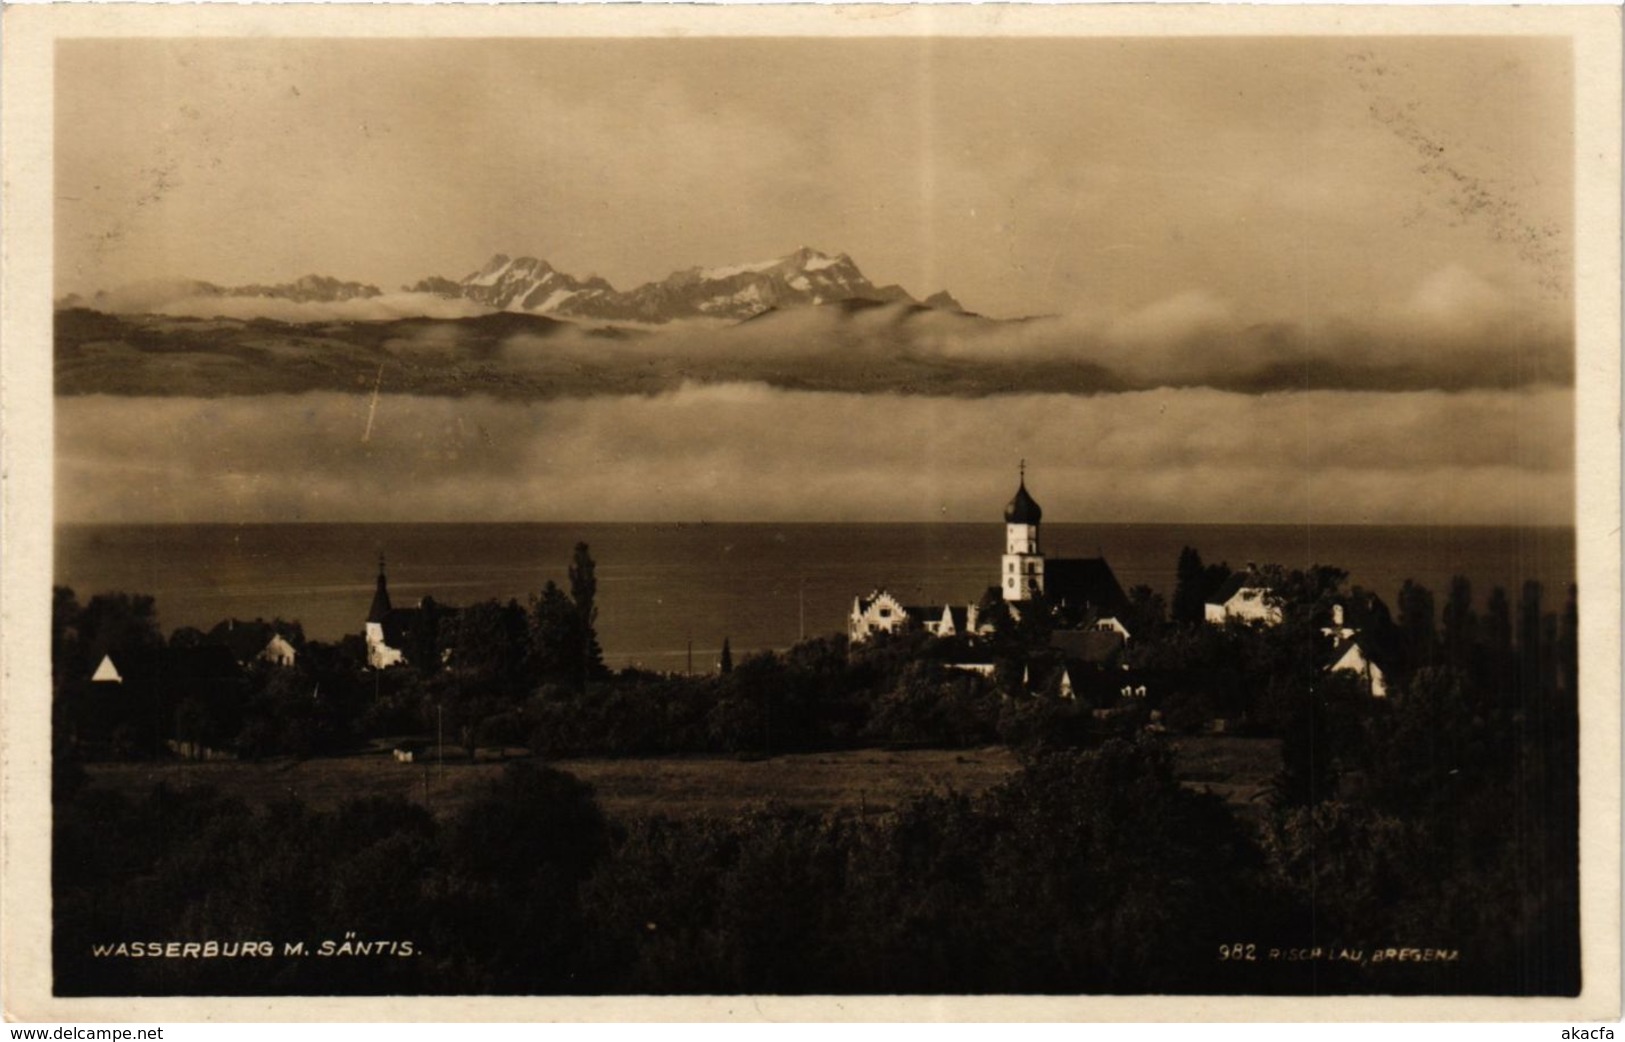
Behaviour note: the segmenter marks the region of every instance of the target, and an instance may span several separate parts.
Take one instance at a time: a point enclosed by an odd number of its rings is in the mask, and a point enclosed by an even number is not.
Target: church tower
[[[375,669],[382,669],[403,661],[402,652],[388,645],[389,635],[386,631],[386,620],[394,614],[387,587],[383,554],[379,555],[379,569],[374,596],[364,627],[364,636],[367,652],[368,665]]]
[[[1022,460],[1018,490],[1004,510],[1006,526],[1006,551],[1002,559],[1001,590],[1004,600],[1017,602],[1026,600],[1044,591],[1044,558],[1040,548],[1039,528],[1042,512],[1040,507],[1024,487],[1025,464]]]
[[[392,609],[387,587],[384,556],[380,552],[379,559],[379,570],[376,582],[375,593],[366,621],[370,623],[382,623]]]

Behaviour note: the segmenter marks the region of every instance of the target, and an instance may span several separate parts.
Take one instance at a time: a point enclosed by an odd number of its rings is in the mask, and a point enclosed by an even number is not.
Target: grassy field
[[[754,761],[715,757],[563,760],[549,764],[594,785],[601,806],[610,817],[724,815],[772,802],[820,811],[845,808],[882,814],[912,797],[930,792],[981,792],[1019,768],[1014,755],[998,746],[971,750],[862,750],[786,755]],[[387,751],[299,761],[98,764],[87,767],[92,786],[140,794],[162,780],[172,787],[211,786],[258,806],[293,796],[323,809],[366,796],[399,796],[427,805],[437,814],[449,814],[466,803],[503,768],[502,760],[450,758],[443,763],[398,764]],[[1180,775],[1193,788],[1211,790],[1239,807],[1257,807],[1279,762],[1277,741],[1216,735],[1174,739]]]

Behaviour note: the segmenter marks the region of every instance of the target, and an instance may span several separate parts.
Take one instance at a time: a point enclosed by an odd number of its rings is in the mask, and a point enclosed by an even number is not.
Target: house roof
[[[1103,557],[1069,559],[1059,558],[1046,560],[1044,571],[1044,593],[1051,601],[1076,607],[1091,606],[1100,611],[1109,613],[1118,611],[1127,605],[1127,598],[1113,571]]]
[[[968,629],[969,623],[968,608],[964,606],[948,606],[947,611],[956,633],[964,633]]]
[[[1050,646],[1059,651],[1067,658],[1093,664],[1109,662],[1124,645],[1120,634],[1111,630],[1087,629],[1083,630],[1058,630],[1051,634]]]
[[[857,609],[860,614],[865,613],[883,597],[896,603],[896,598],[884,589],[871,592],[869,596],[857,598]],[[912,613],[917,609],[905,607],[899,604],[900,609]]]
[[[273,624],[259,619],[250,622],[228,619],[215,626],[206,637],[207,643],[224,646],[230,650],[238,662],[246,663],[258,657],[281,634]]]
[[[1233,575],[1214,592],[1208,595],[1206,603],[1218,605],[1225,604],[1244,589],[1268,589],[1261,584],[1256,573],[1244,571]]]
[[[1321,661],[1321,668],[1329,670],[1336,666],[1348,653],[1351,649],[1358,648],[1361,655],[1366,661],[1381,668],[1382,653],[1373,654],[1373,642],[1356,632],[1350,636],[1331,641],[1323,654]]]

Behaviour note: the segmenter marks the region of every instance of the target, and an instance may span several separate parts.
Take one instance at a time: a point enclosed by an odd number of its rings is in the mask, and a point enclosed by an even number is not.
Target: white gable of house
[[[110,655],[104,655],[91,678],[93,682],[101,682],[122,683],[123,678],[117,669]]]
[[[369,621],[365,625],[365,634],[369,666],[375,669],[383,669],[405,662],[405,657],[401,650],[391,647],[387,644],[382,623]]]
[[[1367,658],[1358,643],[1352,643],[1330,668],[1331,672],[1347,671],[1357,673],[1369,682],[1372,697],[1382,698],[1387,696],[1386,678],[1381,668]]]
[[[909,618],[906,608],[890,594],[884,591],[877,591],[868,598],[860,598],[855,601],[849,627],[850,640],[861,641],[876,632],[892,633],[904,628]]]
[[[283,666],[293,666],[296,659],[296,651],[292,645],[279,634],[273,636],[257,657],[259,660]]]
[[[1096,625],[1096,629],[1109,631],[1117,633],[1125,642],[1129,639],[1130,633],[1124,624],[1115,617],[1107,617],[1099,620]]]
[[[1222,624],[1230,619],[1238,619],[1248,622],[1262,622],[1273,625],[1282,622],[1282,611],[1279,605],[1270,603],[1270,589],[1260,586],[1242,586],[1222,604],[1209,602],[1203,607],[1206,621]]]

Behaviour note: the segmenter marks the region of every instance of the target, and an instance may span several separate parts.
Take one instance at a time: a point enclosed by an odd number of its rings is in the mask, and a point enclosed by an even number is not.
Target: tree
[[[509,697],[517,697],[523,693],[525,667],[530,656],[530,633],[524,609],[513,599],[504,604],[494,599],[472,605],[442,621],[442,644],[450,654],[450,663],[462,682]]]
[[[550,579],[539,597],[532,601],[530,622],[534,672],[542,682],[558,684],[579,690],[585,681],[582,666],[584,659],[583,638],[580,615],[574,602]]]
[[[92,666],[108,652],[153,649],[163,646],[164,640],[159,629],[155,600],[152,596],[117,592],[95,595],[82,609],[74,626],[85,653],[79,664],[84,667]]]
[[[1398,595],[1398,624],[1408,672],[1435,665],[1437,640],[1434,618],[1434,601],[1432,593],[1424,587],[1406,578]]]
[[[1150,586],[1142,584],[1135,586],[1128,591],[1128,605],[1123,614],[1123,622],[1133,638],[1142,639],[1153,634],[1162,628],[1166,615],[1166,606],[1162,597]]]
[[[1193,547],[1185,546],[1180,553],[1176,573],[1176,586],[1171,608],[1171,616],[1174,624],[1203,622],[1207,577],[1200,553]]]
[[[1485,650],[1482,674],[1490,691],[1502,697],[1506,695],[1513,679],[1512,628],[1510,601],[1503,587],[1497,586],[1492,589],[1483,619],[1483,641]]]
[[[58,686],[69,679],[71,675],[84,658],[78,627],[82,610],[72,589],[56,585],[53,589],[52,608],[52,654],[53,680]]]
[[[204,646],[208,641],[208,637],[200,630],[194,627],[187,626],[178,628],[172,632],[168,642],[170,648],[196,648]]]
[[[1454,668],[1467,669],[1471,665],[1477,633],[1477,618],[1472,607],[1472,593],[1470,580],[1461,576],[1454,576],[1451,581],[1449,594],[1442,615],[1444,653],[1446,663]]]
[[[1578,635],[1579,629],[1577,585],[1570,583],[1558,638],[1561,685],[1564,694],[1572,700],[1578,691]]]
[[[583,678],[603,675],[605,670],[601,648],[596,637],[596,566],[586,542],[579,542],[575,547],[568,573],[571,599],[580,618],[582,637],[581,653]]]
[[[1282,768],[1272,782],[1272,800],[1278,810],[1313,806],[1335,797],[1340,776],[1356,758],[1359,751],[1359,708],[1370,700],[1355,675],[1345,672],[1320,674],[1307,690],[1287,691],[1282,730]]]
[[[729,639],[725,637],[720,656],[719,665],[719,672],[724,675],[731,673],[733,669],[733,661]]]
[[[1534,698],[1541,687],[1546,649],[1542,636],[1542,586],[1538,581],[1528,580],[1523,584],[1518,613],[1518,631],[1517,635],[1519,671],[1523,700]]]
[[[416,620],[405,636],[403,651],[407,662],[425,676],[434,675],[441,671],[443,664],[441,653],[441,624],[452,613],[430,597],[424,597],[420,604]]]

